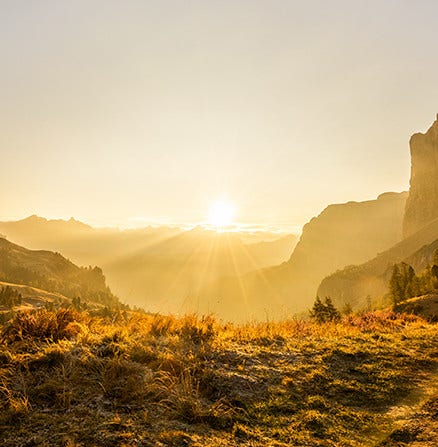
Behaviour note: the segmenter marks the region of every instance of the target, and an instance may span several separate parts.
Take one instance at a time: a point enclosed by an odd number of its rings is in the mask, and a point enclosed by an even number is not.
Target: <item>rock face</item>
[[[402,261],[407,262],[416,268],[423,269],[434,252],[438,243],[438,115],[437,119],[425,134],[417,133],[412,136],[410,141],[411,159],[411,172],[410,189],[403,221],[403,240],[376,257],[361,265],[348,266],[324,279],[317,292],[322,296],[329,295],[336,303],[341,305],[346,302],[359,309],[365,306],[367,298],[373,301],[381,299],[388,291],[388,283],[393,265]]]
[[[289,263],[290,267],[316,272],[320,275],[328,271],[332,272],[337,269],[353,263],[364,262],[383,250],[400,241],[402,237],[402,220],[407,197],[407,192],[401,193],[383,193],[375,200],[329,205],[318,217],[314,218],[304,226],[301,238],[290,258]]]
[[[412,136],[410,142],[411,160],[411,176],[409,197],[407,201],[403,229],[404,238],[416,232],[432,221],[438,218],[438,114],[437,119],[425,134],[417,133]]]

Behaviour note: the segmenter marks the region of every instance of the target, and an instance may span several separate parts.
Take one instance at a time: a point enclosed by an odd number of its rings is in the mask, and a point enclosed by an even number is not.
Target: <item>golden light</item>
[[[235,214],[235,207],[230,203],[223,201],[219,201],[214,203],[210,209],[208,219],[208,223],[213,226],[220,228],[226,227],[232,224]]]

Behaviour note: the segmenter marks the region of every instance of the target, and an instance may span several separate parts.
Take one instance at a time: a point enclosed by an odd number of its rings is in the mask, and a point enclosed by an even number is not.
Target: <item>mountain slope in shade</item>
[[[107,286],[102,270],[98,267],[80,268],[65,258],[61,254],[43,250],[30,250],[10,242],[4,238],[0,238],[0,281],[30,286],[43,289],[49,292],[62,294],[70,298],[80,297],[89,301],[110,305],[118,305],[118,300],[111,292]]]
[[[318,296],[329,296],[338,304],[350,303],[354,307],[359,308],[363,307],[368,299],[373,301],[388,293],[388,287],[393,265],[404,261],[413,266],[416,271],[422,271],[432,260],[433,255],[438,246],[438,219],[415,233],[373,259],[361,265],[351,265],[329,276],[322,281],[318,290]]]
[[[401,238],[402,223],[407,193],[385,193],[377,199],[364,202],[351,202],[343,204],[331,205],[304,227],[300,240],[288,261],[278,266],[255,271],[243,276],[223,278],[201,292],[201,301],[211,311],[230,319],[237,315],[243,318],[280,318],[288,314],[305,310],[314,300],[319,283],[327,275],[346,265],[367,260],[398,242]]]

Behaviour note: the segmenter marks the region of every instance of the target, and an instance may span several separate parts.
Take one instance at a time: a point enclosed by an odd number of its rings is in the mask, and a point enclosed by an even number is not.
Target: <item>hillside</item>
[[[398,312],[403,312],[411,314],[418,315],[430,321],[438,322],[438,293],[429,293],[429,294],[422,296],[409,299],[398,304],[393,308]]]
[[[97,267],[80,268],[65,258],[61,254],[43,250],[30,250],[10,242],[4,238],[0,238],[0,281],[30,286],[50,292],[63,295],[71,299],[79,297],[87,301],[96,302],[110,306],[119,305],[118,299],[111,292],[107,286],[102,270]]]
[[[388,285],[393,265],[402,261],[414,266],[417,271],[425,268],[430,262],[435,251],[438,247],[438,219],[421,230],[380,254],[373,259],[361,265],[349,266],[329,276],[322,281],[318,290],[318,296],[329,296],[336,302],[341,305],[348,302],[355,308],[365,307],[367,296],[372,302],[388,293]]]
[[[262,323],[243,326],[222,325],[210,318],[200,320],[190,316],[180,319],[129,312],[97,319],[83,313],[63,309],[51,312],[45,310],[17,315],[13,320],[0,326],[0,442],[3,447],[45,446],[133,447],[137,446],[248,447],[276,446],[363,447],[420,445],[413,442],[423,440],[438,445],[432,409],[437,401],[437,377],[438,327],[413,316],[382,312],[346,317],[341,323],[319,325],[298,320],[278,323]]]
[[[0,301],[0,312],[8,312],[9,308],[12,307],[14,311],[32,310],[32,309],[40,307],[56,307],[62,305],[70,305],[72,300],[58,293],[47,292],[47,291],[26,285],[10,283],[8,282],[0,281],[0,292],[8,288],[16,295],[19,295],[20,299],[19,305],[15,306],[9,306],[3,305]]]
[[[398,242],[401,238],[402,223],[407,193],[388,193],[380,195],[378,199],[364,202],[352,202],[328,206],[318,217],[312,219],[303,229],[302,235],[289,260],[281,265],[251,272],[243,276],[224,278],[203,290],[201,296],[207,298],[211,310],[229,318],[237,314],[243,319],[254,318],[281,318],[292,313],[300,312],[309,308],[315,297],[319,283],[326,275],[348,264],[365,261]]]

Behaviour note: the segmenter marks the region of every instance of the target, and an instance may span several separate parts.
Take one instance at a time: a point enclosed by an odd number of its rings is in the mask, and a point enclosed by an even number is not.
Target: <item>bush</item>
[[[72,309],[60,309],[56,311],[51,311],[44,309],[37,309],[39,310],[27,312],[20,312],[3,328],[0,339],[5,342],[11,342],[29,339],[48,340],[56,341],[63,338],[68,338],[74,336],[80,331],[80,326],[74,323],[81,319],[80,314]]]

